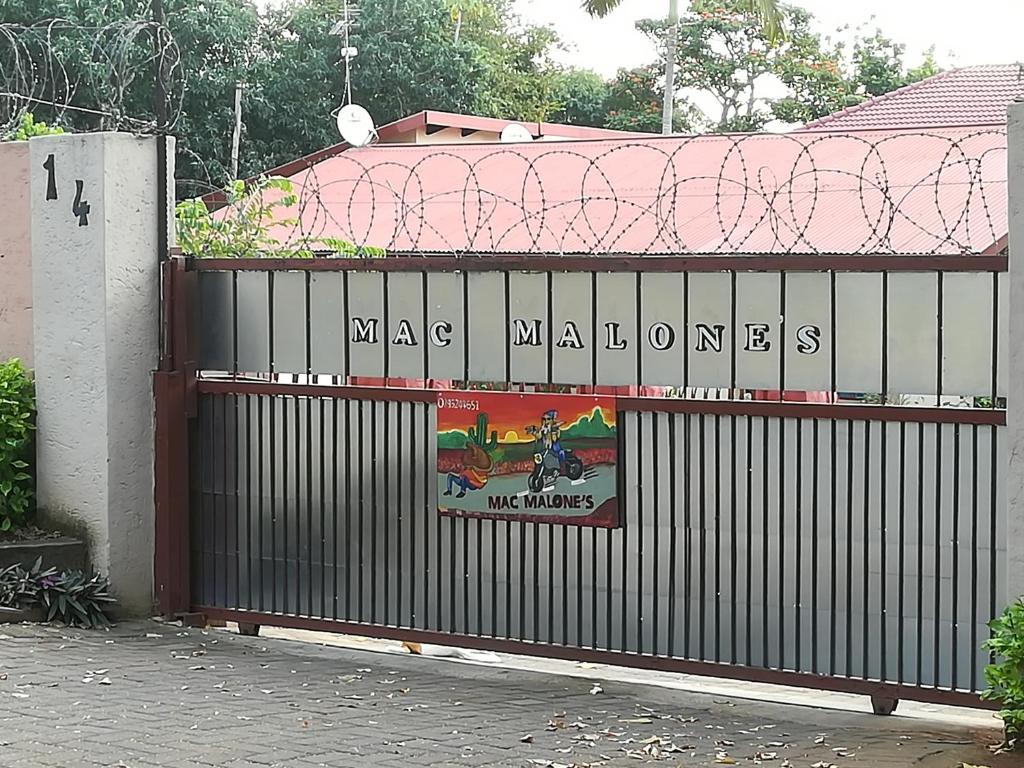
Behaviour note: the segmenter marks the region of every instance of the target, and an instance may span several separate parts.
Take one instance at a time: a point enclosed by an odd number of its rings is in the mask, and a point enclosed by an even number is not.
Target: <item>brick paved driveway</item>
[[[106,632],[79,632],[48,627],[0,626],[0,764],[3,768],[202,767],[246,768],[336,766],[643,766],[765,765],[770,766],[918,766],[955,768],[961,760],[996,767],[1020,765],[1019,759],[989,756],[983,745],[997,738],[994,731],[900,717],[880,718],[869,715],[732,699],[622,682],[603,682],[593,695],[593,680],[406,656],[387,655],[285,640],[242,637],[222,631],[187,630],[157,623],[134,623]]]

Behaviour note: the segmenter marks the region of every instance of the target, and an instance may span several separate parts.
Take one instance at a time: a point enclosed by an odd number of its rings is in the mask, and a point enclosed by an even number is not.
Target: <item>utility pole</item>
[[[234,115],[235,117],[231,148],[231,181],[238,180],[238,166],[240,143],[240,137],[242,125],[242,90],[243,86],[241,82],[236,82],[234,94]]]
[[[669,0],[669,24],[666,48],[666,60],[662,123],[662,134],[667,135],[672,133],[674,97],[674,72],[679,23],[678,0]]]

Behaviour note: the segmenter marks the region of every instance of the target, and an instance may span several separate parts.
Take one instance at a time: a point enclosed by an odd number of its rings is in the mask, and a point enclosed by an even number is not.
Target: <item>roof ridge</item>
[[[906,93],[928,84],[944,79],[950,75],[961,72],[972,67],[959,67],[940,72],[918,81],[911,83],[889,92],[871,97],[854,105],[818,118],[805,124],[803,129],[812,129],[822,127],[827,127],[828,123],[884,101],[892,97]]]

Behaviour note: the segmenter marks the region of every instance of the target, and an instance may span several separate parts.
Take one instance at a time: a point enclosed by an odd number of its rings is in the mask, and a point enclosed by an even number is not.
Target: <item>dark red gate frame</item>
[[[376,387],[312,385],[238,379],[202,380],[197,375],[198,346],[195,326],[198,271],[358,271],[462,271],[508,269],[548,271],[717,271],[728,270],[939,271],[1006,271],[1006,256],[624,257],[455,257],[417,255],[375,259],[265,259],[169,260],[162,265],[162,345],[159,370],[153,375],[156,404],[156,589],[161,613],[167,616],[189,615],[253,625],[265,624],[557,658],[870,695],[877,713],[889,713],[899,698],[975,707],[993,707],[974,694],[961,691],[747,666],[434,631],[365,624],[346,621],[221,608],[194,604],[190,592],[189,514],[191,458],[190,451],[200,395],[278,395],[349,400],[433,403],[438,395],[435,390]],[[764,417],[1004,426],[1006,411],[995,409],[934,408],[739,401],[618,398],[622,411],[714,414]]]

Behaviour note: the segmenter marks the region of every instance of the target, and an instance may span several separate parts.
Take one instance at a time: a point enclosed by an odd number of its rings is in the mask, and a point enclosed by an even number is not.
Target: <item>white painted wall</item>
[[[109,576],[123,613],[149,614],[153,601],[153,407],[151,377],[158,358],[158,184],[156,139],[108,133],[43,137],[30,141],[31,174],[34,341],[38,405],[38,490],[40,507],[81,521],[88,531],[92,565]],[[57,199],[47,199],[48,173],[43,164],[53,155]],[[88,218],[82,218],[73,210],[80,181],[82,201],[88,201]]]
[[[19,358],[30,368],[33,360],[32,340],[32,297],[29,184],[29,142],[0,142],[0,248],[0,361],[13,357]]]

